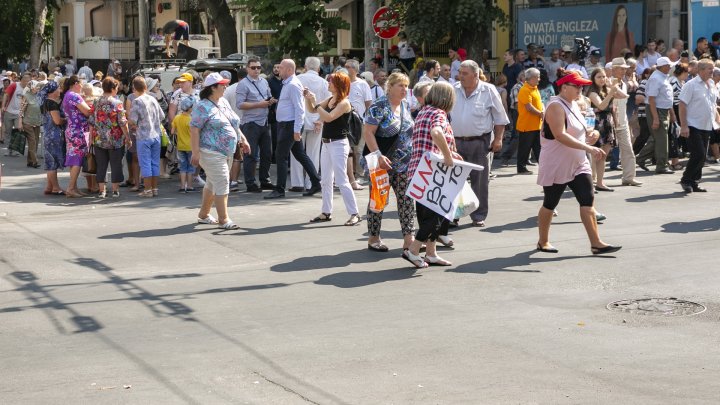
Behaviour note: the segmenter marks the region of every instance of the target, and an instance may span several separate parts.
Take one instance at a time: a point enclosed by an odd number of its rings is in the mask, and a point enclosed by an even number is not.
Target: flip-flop
[[[372,243],[368,243],[368,249],[373,251],[380,252],[386,252],[390,249],[380,241],[379,241]]]
[[[214,225],[218,224],[218,220],[211,215],[206,216],[208,217],[202,218],[198,218],[197,221],[200,224],[207,224]]]
[[[409,250],[404,250],[401,256],[404,259],[411,263],[414,267],[419,269],[426,268],[430,265],[423,259],[423,258],[418,255],[416,255],[412,254]]]
[[[218,226],[220,229],[227,230],[237,230],[241,228],[231,220],[228,220],[228,221],[222,224],[218,224]]]

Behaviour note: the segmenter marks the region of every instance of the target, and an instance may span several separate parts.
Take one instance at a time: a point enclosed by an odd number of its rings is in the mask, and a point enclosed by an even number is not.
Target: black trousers
[[[320,187],[320,179],[316,169],[313,163],[306,153],[302,141],[295,141],[294,136],[294,121],[277,122],[278,133],[276,153],[277,175],[277,181],[276,190],[281,193],[285,192],[287,176],[289,156],[291,152],[295,158],[301,165],[310,178],[313,187]]]
[[[445,218],[418,202],[416,202],[416,212],[419,228],[416,234],[415,239],[421,242],[436,241],[440,235],[447,235],[449,226],[449,221]]]
[[[696,185],[702,176],[702,169],[704,166],[708,148],[709,137],[712,131],[700,130],[694,127],[690,126],[689,129],[690,132],[686,142],[690,155],[689,159],[682,177],[681,184]]]
[[[539,160],[541,150],[540,143],[540,131],[519,132],[517,162],[517,172],[519,173],[527,171],[527,165],[531,149],[537,159]]]
[[[106,183],[106,172],[109,165],[111,169],[111,183],[121,183],[124,179],[122,164],[122,160],[125,153],[124,147],[117,149],[106,149],[95,146],[94,151],[97,166],[96,177],[98,183]]]
[[[638,121],[640,128],[640,133],[633,143],[633,151],[635,155],[639,154],[640,152],[647,142],[650,136],[650,130],[648,124],[647,117],[638,117]]]
[[[567,183],[563,184],[554,184],[551,186],[543,186],[544,196],[543,207],[549,210],[554,210],[559,203],[566,188],[569,187],[575,195],[576,199],[581,207],[592,207],[594,203],[594,190],[591,174],[579,174],[574,179]]]
[[[241,129],[247,140],[251,149],[251,154],[244,154],[243,168],[245,183],[248,186],[255,185],[256,180],[255,177],[258,159],[260,164],[259,171],[259,180],[261,184],[270,183],[270,170],[272,154],[270,129],[268,125],[262,126],[254,122],[249,122],[242,125]]]

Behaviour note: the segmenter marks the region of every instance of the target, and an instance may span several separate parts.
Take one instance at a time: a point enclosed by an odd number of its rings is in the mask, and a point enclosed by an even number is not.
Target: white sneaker
[[[206,182],[200,177],[198,176],[194,178],[195,183],[200,186],[205,186]]]

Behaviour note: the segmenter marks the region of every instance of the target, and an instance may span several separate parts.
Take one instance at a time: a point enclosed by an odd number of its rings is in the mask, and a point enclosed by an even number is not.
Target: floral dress
[[[92,127],[91,132],[93,136],[93,142],[95,146],[105,149],[120,149],[124,145],[122,128],[126,125],[127,121],[123,103],[115,97],[107,97],[103,96],[95,102],[94,109],[94,114],[90,116],[89,120]]]
[[[44,134],[43,138],[44,154],[44,170],[49,171],[56,171],[64,168],[65,158],[65,143],[63,135],[64,129],[64,125],[57,126],[54,122],[51,115],[51,111],[57,111],[63,119],[65,116],[60,107],[59,103],[48,98],[43,105],[43,120]]]
[[[407,101],[402,101],[400,116],[396,116],[393,111],[390,103],[386,96],[382,96],[375,101],[368,109],[365,116],[364,122],[370,125],[374,125],[378,127],[375,134],[380,152],[391,160],[392,164],[392,171],[399,173],[403,173],[407,171],[412,151],[412,134],[414,122]],[[366,147],[363,152],[363,156],[368,154],[370,150]]]
[[[67,119],[67,125],[65,130],[66,146],[66,151],[65,166],[82,166],[84,156],[86,152],[88,144],[88,124],[86,116],[80,110],[77,106],[84,102],[83,98],[78,94],[68,90],[64,97],[62,105],[62,109]]]
[[[219,153],[225,156],[232,156],[236,148],[237,140],[236,128],[239,128],[240,121],[225,98],[221,98],[217,105],[208,99],[202,100],[192,109],[190,126],[199,129],[200,133],[200,148]]]

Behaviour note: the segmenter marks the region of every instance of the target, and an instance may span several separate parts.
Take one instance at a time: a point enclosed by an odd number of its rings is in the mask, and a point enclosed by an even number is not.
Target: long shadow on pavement
[[[662,232],[667,233],[679,233],[683,234],[699,232],[711,232],[720,230],[720,218],[713,218],[689,222],[673,222],[662,225]]]
[[[287,263],[280,263],[272,266],[270,270],[276,272],[289,272],[347,267],[352,264],[372,263],[376,263],[385,258],[399,258],[401,254],[393,255],[393,251],[386,253],[376,253],[363,249],[358,250],[343,252],[334,255],[330,255],[307,257],[301,257]]]
[[[446,272],[464,273],[487,274],[491,272],[537,273],[542,272],[539,270],[530,269],[522,270],[513,269],[514,267],[527,266],[539,263],[557,262],[581,258],[586,258],[589,256],[567,256],[543,257],[531,257],[534,253],[542,254],[532,250],[518,253],[510,257],[501,257],[478,261],[461,265],[455,268],[449,268]],[[613,256],[596,256],[599,257],[609,258]]]
[[[392,269],[376,271],[340,272],[322,277],[315,282],[315,284],[322,285],[330,285],[342,288],[352,288],[363,287],[386,282],[404,280],[412,278],[421,277],[421,275],[416,273],[416,270],[411,268],[403,268],[399,269]]]
[[[684,198],[686,195],[686,193],[680,191],[678,192],[663,194],[646,195],[637,197],[627,198],[625,201],[633,203],[645,202],[657,200],[664,200],[674,198]]]

